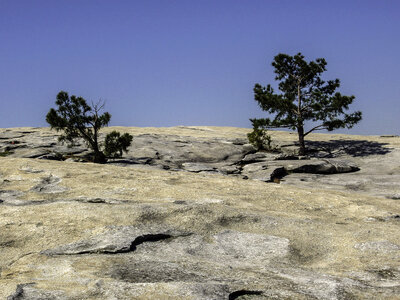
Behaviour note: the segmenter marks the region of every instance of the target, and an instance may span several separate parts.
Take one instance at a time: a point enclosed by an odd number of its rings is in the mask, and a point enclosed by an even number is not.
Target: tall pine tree
[[[340,128],[351,128],[362,119],[362,115],[360,111],[349,114],[345,113],[355,98],[354,96],[345,96],[335,90],[341,85],[339,79],[325,81],[321,79],[321,75],[326,69],[327,64],[324,58],[319,58],[314,61],[305,62],[303,54],[299,53],[294,56],[283,54],[275,55],[272,65],[275,69],[274,71],[276,75],[275,80],[280,81],[278,86],[281,93],[275,93],[270,84],[264,87],[259,84],[255,85],[254,90],[255,98],[262,110],[274,115],[273,118],[254,119],[250,119],[254,128],[289,128],[293,130],[297,130],[299,142],[299,154],[304,155],[306,151],[305,142],[305,137],[313,131],[325,129],[329,131]],[[305,130],[305,125],[306,121],[311,121],[311,128]]]

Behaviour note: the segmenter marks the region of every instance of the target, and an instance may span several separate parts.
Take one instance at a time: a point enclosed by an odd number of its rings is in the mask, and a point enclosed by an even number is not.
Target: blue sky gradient
[[[274,74],[271,65],[274,56],[279,53],[295,54],[302,51],[308,61],[323,56],[328,63],[324,79],[340,78],[342,83],[340,91],[344,94],[357,96],[350,110],[361,110],[364,115],[362,122],[350,131],[342,130],[337,132],[360,134],[400,134],[400,77],[397,69],[400,65],[400,1],[286,1],[226,0],[98,1],[46,1],[0,0],[0,127],[35,126],[47,126],[45,115],[54,104],[57,93],[61,90],[83,97],[89,101],[106,100],[106,108],[112,115],[111,125],[142,126],[208,125],[250,127],[249,118],[265,116],[254,101],[253,88],[255,83],[274,84]]]

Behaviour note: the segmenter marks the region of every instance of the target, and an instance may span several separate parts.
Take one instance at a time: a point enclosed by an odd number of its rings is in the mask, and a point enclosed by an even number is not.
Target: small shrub
[[[0,152],[0,157],[5,157],[13,153],[14,152],[10,151],[6,150],[7,151]]]
[[[263,150],[269,150],[267,151],[273,150],[273,148],[271,144],[272,142],[271,136],[267,134],[267,130],[263,128],[255,127],[253,127],[253,131],[247,135],[248,137],[249,143],[253,145],[258,151]]]
[[[116,131],[112,131],[112,132],[106,135],[104,147],[104,152],[107,157],[113,158],[117,158],[122,157],[122,155],[123,151],[127,153],[129,149],[127,149],[130,145],[133,139],[133,136],[127,133],[120,135],[120,133]]]

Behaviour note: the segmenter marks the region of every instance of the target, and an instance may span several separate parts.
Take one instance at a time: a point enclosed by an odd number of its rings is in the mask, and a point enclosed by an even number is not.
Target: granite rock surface
[[[0,299],[397,299],[400,292],[400,137],[372,137],[325,134],[311,134],[308,143],[310,151],[306,157],[296,156],[296,136],[288,132],[271,132],[277,152],[256,152],[246,141],[247,129],[210,127],[126,128],[105,128],[102,135],[114,129],[132,134],[134,138],[128,153],[123,158],[100,165],[85,162],[88,151],[82,140],[73,147],[59,144],[56,133],[45,128],[17,128],[0,130]]]

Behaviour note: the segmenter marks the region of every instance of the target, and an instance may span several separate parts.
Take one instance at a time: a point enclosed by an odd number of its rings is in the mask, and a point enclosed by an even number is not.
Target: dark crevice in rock
[[[24,287],[29,286],[35,285],[35,283],[26,283],[24,284],[19,284],[17,285],[15,293],[7,297],[7,300],[19,300],[26,299],[24,294]]]
[[[283,154],[273,159],[278,161],[281,160],[297,160],[304,159],[303,157],[294,155],[289,155]],[[305,159],[310,159],[307,157],[305,157]]]
[[[22,136],[28,134],[37,133],[34,131],[18,131],[16,132],[22,134]],[[40,129],[40,127],[33,127],[36,129]]]
[[[148,234],[137,237],[130,246],[129,250],[125,252],[132,252],[136,250],[137,246],[146,242],[155,242],[167,239],[172,238],[172,236],[168,234]]]
[[[262,295],[262,291],[258,291],[244,290],[239,290],[234,292],[233,292],[229,294],[228,299],[229,300],[233,300],[239,298],[240,296],[249,295]]]
[[[174,237],[172,235],[164,234],[147,234],[139,236],[138,236],[131,244],[129,248],[122,248],[113,250],[93,251],[92,250],[86,251],[82,251],[76,254],[87,254],[94,253],[114,254],[123,253],[134,252],[140,244],[142,244],[146,242],[156,242]]]
[[[138,236],[130,243],[124,240],[113,242],[106,246],[98,246],[96,241],[94,245],[89,245],[91,244],[90,240],[89,242],[85,241],[70,245],[60,247],[65,249],[59,249],[42,251],[41,254],[52,255],[70,255],[93,254],[116,254],[132,252],[136,250],[138,246],[146,242],[157,242],[163,240],[169,239],[175,237],[168,234],[163,233],[155,234],[146,234]]]
[[[270,180],[268,182],[280,183],[280,180],[284,177],[288,175],[288,173],[284,167],[281,167],[277,168],[272,172],[270,176]]]

